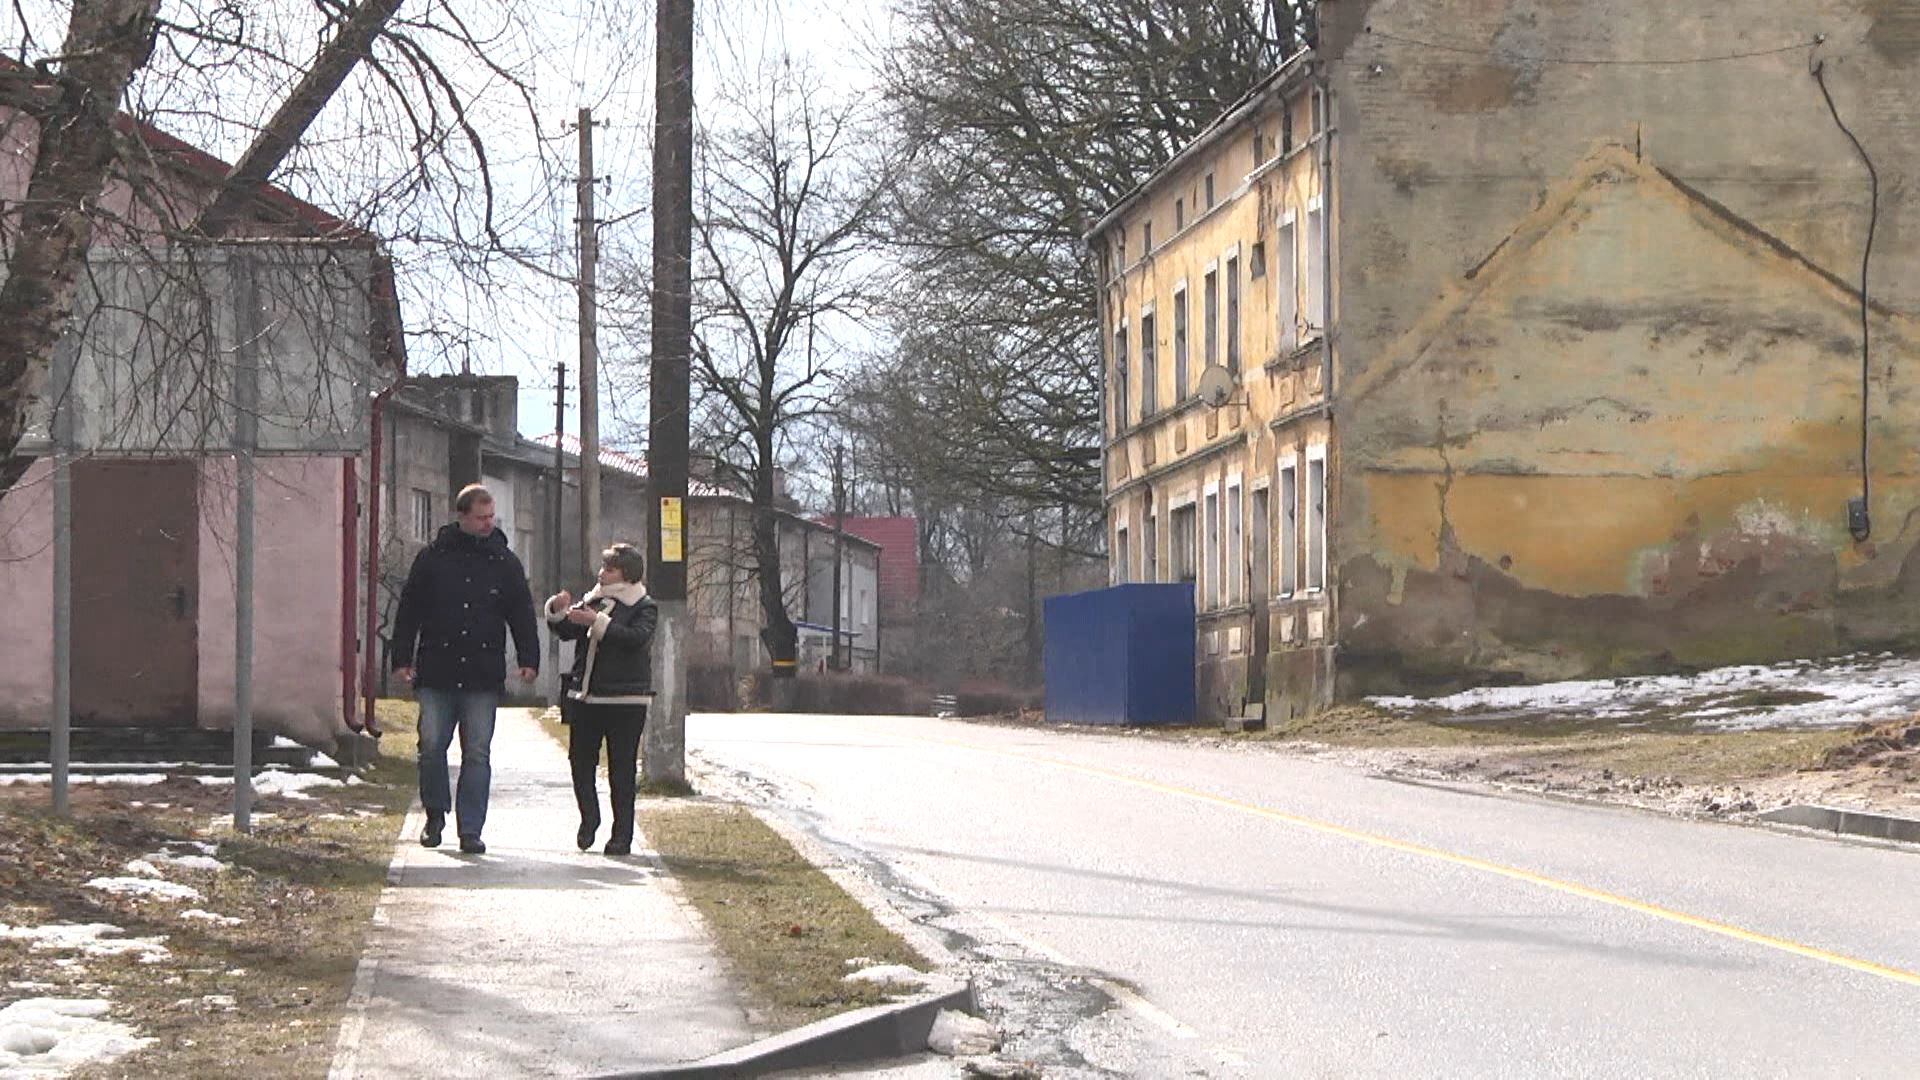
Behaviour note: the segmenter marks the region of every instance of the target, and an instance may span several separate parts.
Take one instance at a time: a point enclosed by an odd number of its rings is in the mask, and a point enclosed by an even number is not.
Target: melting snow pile
[[[181,919],[189,921],[199,921],[221,926],[236,926],[245,923],[244,919],[198,909],[190,909],[181,913]]]
[[[11,1077],[58,1077],[90,1062],[104,1061],[142,1048],[153,1040],[137,1037],[131,1028],[104,1018],[111,1005],[102,999],[32,998],[0,1007],[0,1075]]]
[[[269,770],[256,775],[253,779],[253,788],[257,796],[278,795],[293,799],[310,799],[307,790],[315,788],[345,787],[345,783],[338,779],[315,773],[298,773],[274,770]]]
[[[104,923],[82,924],[51,924],[39,926],[12,926],[0,922],[0,939],[27,942],[34,951],[80,952],[92,956],[110,956],[134,954],[143,962],[155,962],[168,956],[163,937],[143,938],[122,938],[122,928]]]
[[[110,893],[145,899],[154,899],[172,902],[202,900],[202,894],[193,887],[173,882],[142,877],[99,877],[86,882],[86,887]]]
[[[1398,712],[1438,713],[1459,721],[1543,718],[1604,720],[1623,728],[1661,724],[1725,730],[1802,727],[1843,727],[1901,719],[1920,712],[1920,659],[1882,654],[1713,669],[1693,675],[1652,676],[1477,689],[1439,698],[1379,697],[1368,699],[1372,705]]]

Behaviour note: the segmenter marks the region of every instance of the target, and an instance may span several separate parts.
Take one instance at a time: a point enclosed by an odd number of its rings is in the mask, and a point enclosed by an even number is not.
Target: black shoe
[[[421,846],[429,848],[436,848],[441,845],[445,821],[445,812],[428,810],[426,824],[420,839]]]
[[[604,850],[605,854],[612,856],[627,856],[631,854],[631,846],[630,842],[610,840]]]
[[[459,841],[459,846],[462,853],[469,854],[484,854],[487,850],[486,846],[479,836],[470,836],[462,835]]]
[[[585,851],[591,848],[597,832],[598,822],[582,822],[577,833],[576,842],[579,850]]]

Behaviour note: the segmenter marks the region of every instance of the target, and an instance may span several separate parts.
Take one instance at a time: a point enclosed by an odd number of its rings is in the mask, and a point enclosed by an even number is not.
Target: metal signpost
[[[94,250],[75,309],[74,328],[57,346],[37,434],[28,445],[53,458],[53,646],[52,799],[56,814],[69,813],[72,715],[72,467],[82,457],[211,459],[230,456],[236,465],[235,569],[234,824],[239,832],[251,829],[256,457],[358,456],[371,446],[370,407],[377,367],[373,353],[373,249],[363,244],[274,240],[207,243],[156,250]]]

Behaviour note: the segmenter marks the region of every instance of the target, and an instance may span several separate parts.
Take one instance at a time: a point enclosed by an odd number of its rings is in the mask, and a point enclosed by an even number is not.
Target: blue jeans
[[[458,837],[480,837],[486,820],[491,776],[490,753],[499,694],[491,691],[446,690],[422,687],[415,690],[419,706],[419,741],[418,766],[421,803],[427,811],[455,811]],[[450,791],[447,755],[456,727],[460,737],[462,760],[456,802]]]

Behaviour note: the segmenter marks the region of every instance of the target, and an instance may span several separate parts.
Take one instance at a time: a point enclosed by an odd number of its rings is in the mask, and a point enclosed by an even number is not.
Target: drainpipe
[[[1322,244],[1322,268],[1326,278],[1322,285],[1322,393],[1328,430],[1329,455],[1324,496],[1329,510],[1337,504],[1333,496],[1337,477],[1336,462],[1345,456],[1333,443],[1337,418],[1335,406],[1335,367],[1333,362],[1335,269],[1333,235],[1337,218],[1332,168],[1333,116],[1331,108],[1332,89],[1325,61],[1314,62],[1314,82],[1319,90],[1319,132],[1320,136],[1319,187],[1323,211]],[[1335,557],[1335,539],[1340,531],[1334,527],[1334,516],[1329,512],[1326,517],[1326,591],[1328,615],[1327,684],[1325,695],[1329,701],[1333,693],[1333,657],[1338,648],[1340,623],[1338,615],[1340,590],[1334,569],[1340,565]]]
[[[358,542],[359,511],[357,460],[351,456],[342,460],[342,504],[342,620],[340,630],[342,693],[342,717],[352,729],[357,695],[356,675],[358,670],[355,634],[355,595],[358,582]]]

